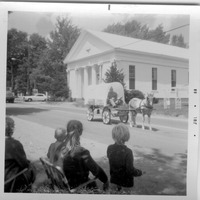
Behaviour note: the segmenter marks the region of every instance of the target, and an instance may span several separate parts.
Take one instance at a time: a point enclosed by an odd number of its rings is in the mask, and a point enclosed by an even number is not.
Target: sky
[[[67,16],[71,19],[73,24],[83,29],[90,29],[98,31],[101,31],[109,25],[120,22],[122,24],[132,19],[134,19],[139,22],[143,25],[148,25],[150,29],[154,29],[160,24],[162,24],[164,28],[164,31],[168,31],[175,28],[186,25],[185,27],[180,28],[173,31],[169,32],[171,36],[175,34],[177,35],[181,34],[184,36],[185,42],[189,43],[189,15],[181,15],[151,14],[140,14],[118,13],[102,13],[104,14],[92,12],[82,13],[73,12],[69,13],[47,12],[27,12],[17,11],[12,13],[8,17],[8,29],[15,28],[22,31],[29,33],[27,34],[37,33],[45,37],[47,37],[49,33],[55,29],[56,18],[59,16],[63,16],[63,17]]]

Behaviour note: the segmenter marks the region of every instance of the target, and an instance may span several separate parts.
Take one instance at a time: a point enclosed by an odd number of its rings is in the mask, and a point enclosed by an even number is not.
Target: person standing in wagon
[[[108,146],[107,151],[107,156],[109,161],[110,169],[110,178],[111,188],[115,190],[120,191],[122,188],[128,192],[130,192],[132,187],[134,186],[134,177],[140,176],[143,174],[141,170],[135,168],[133,164],[134,159],[133,155],[132,150],[128,148],[125,144],[130,138],[130,134],[129,130],[127,126],[121,123],[117,124],[112,130],[112,137],[115,142],[115,143]]]

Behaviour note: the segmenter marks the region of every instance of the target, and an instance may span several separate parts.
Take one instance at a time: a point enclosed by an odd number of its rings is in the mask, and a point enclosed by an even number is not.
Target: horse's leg
[[[130,127],[133,127],[133,116],[132,111],[129,111],[129,123]]]
[[[136,117],[137,113],[134,111],[129,111],[129,121],[130,127],[132,127],[136,126]]]
[[[149,130],[152,130],[151,123],[151,114],[148,114],[148,118]]]
[[[145,113],[142,113],[142,121],[143,119],[142,124],[142,129],[145,130],[145,125],[144,127],[145,119]]]
[[[133,121],[134,127],[137,127],[136,123],[136,119],[137,113],[136,111],[133,111]]]

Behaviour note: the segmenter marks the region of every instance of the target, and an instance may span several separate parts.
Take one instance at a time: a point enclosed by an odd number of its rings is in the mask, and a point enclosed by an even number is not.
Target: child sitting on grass
[[[61,162],[59,158],[57,157],[59,157],[58,152],[58,149],[64,142],[66,138],[66,129],[62,128],[58,128],[55,130],[55,134],[54,136],[56,140],[56,142],[52,143],[49,147],[48,151],[47,156],[52,164],[54,164],[60,166],[62,165],[62,160]],[[60,151],[62,151],[62,149],[59,150]]]
[[[117,125],[112,129],[112,137],[115,142],[114,144],[108,146],[107,151],[107,156],[109,161],[110,169],[110,177],[111,189],[113,189],[119,191],[123,188],[124,191],[130,192],[132,187],[134,186],[134,177],[142,175],[142,171],[138,169],[134,168],[133,162],[134,160],[132,150],[128,148],[125,144],[130,138],[130,134],[129,130],[127,126],[121,123]]]

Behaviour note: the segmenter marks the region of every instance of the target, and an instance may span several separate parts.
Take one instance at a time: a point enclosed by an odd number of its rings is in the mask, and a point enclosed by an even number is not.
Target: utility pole
[[[14,77],[13,66],[13,62],[11,65],[11,88],[12,92],[14,88]],[[15,60],[17,59],[11,58],[11,60]]]
[[[30,95],[30,44],[29,43],[30,39],[28,36],[27,47],[27,92],[26,90],[27,95]]]
[[[14,89],[14,67],[13,66],[15,61],[16,63],[17,60],[20,61],[19,59],[13,57],[13,58],[10,59],[14,62],[12,62],[11,63],[11,86],[12,92]]]

